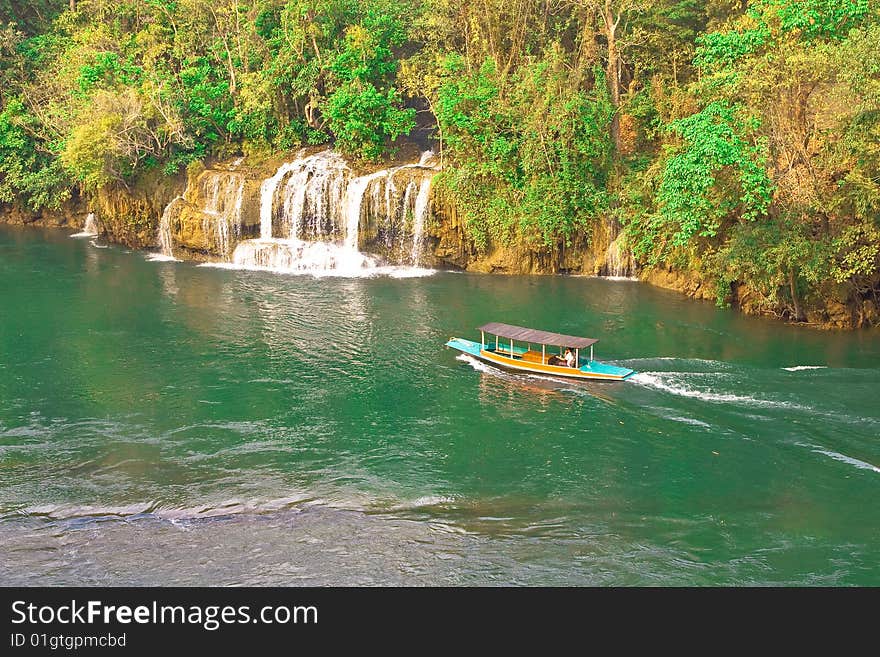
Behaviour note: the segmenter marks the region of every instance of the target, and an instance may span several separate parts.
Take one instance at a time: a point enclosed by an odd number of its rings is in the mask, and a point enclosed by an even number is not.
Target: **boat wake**
[[[638,371],[647,371],[661,368],[665,369],[670,366],[674,368],[679,366],[686,367],[688,373],[693,373],[696,368],[701,372],[716,374],[721,370],[733,370],[733,365],[727,362],[708,359],[696,358],[662,357],[646,357],[640,358],[620,359],[616,361],[619,365],[632,368]]]
[[[481,372],[493,374],[496,373],[500,373],[500,370],[491,367],[479,360],[467,354],[462,353],[457,356],[456,360],[467,363],[475,370]]]
[[[663,377],[664,375],[681,373],[650,372],[639,372],[628,379],[643,386],[677,395],[715,403],[735,403],[752,406],[795,409],[810,411],[810,408],[789,402],[757,398],[752,396],[718,392],[690,387],[680,382]]]
[[[846,463],[860,469],[869,470],[880,474],[880,468],[869,463],[831,450],[826,449],[816,445],[800,443],[796,443],[798,446],[805,447],[816,453],[824,455],[838,461]]]
[[[823,366],[803,365],[805,366],[800,366],[784,367],[781,369],[791,372],[802,371],[806,370],[827,369],[827,366]]]

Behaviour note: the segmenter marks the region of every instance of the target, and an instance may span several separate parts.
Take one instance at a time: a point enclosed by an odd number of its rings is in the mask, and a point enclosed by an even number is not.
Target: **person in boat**
[[[551,355],[547,360],[547,364],[560,366],[575,367],[575,358],[570,349],[566,349],[564,355]]]

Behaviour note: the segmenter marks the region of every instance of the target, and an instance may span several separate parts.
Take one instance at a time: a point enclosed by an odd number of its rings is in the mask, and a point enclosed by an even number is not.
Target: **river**
[[[0,228],[0,585],[880,585],[880,338],[876,332],[819,332],[740,314],[637,283],[578,277],[506,277],[443,272],[411,277],[405,269],[363,278],[300,276],[151,261],[144,254],[55,230]],[[640,372],[624,383],[568,383],[494,371],[442,346],[451,335],[474,339],[475,327],[492,320],[599,338],[596,357]]]

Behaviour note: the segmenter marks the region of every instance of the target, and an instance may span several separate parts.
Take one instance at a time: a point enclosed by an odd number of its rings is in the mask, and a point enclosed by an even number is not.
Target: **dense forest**
[[[352,157],[372,161],[391,158],[410,133],[428,131],[443,164],[435,190],[457,211],[476,246],[516,242],[540,251],[588,238],[600,218],[617,226],[641,266],[691,272],[713,285],[722,305],[746,285],[762,310],[803,321],[808,306],[825,297],[876,301],[880,293],[880,10],[874,0],[471,0],[253,0],[41,0],[25,3],[0,1],[0,201],[37,209],[59,207],[72,195],[125,184],[151,169],[174,173],[207,158],[267,154],[328,142]]]

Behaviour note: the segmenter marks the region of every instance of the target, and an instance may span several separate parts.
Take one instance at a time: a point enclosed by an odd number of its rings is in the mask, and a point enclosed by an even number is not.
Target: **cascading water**
[[[177,196],[166,206],[160,219],[157,239],[160,249],[161,256],[168,259],[174,259],[173,250],[173,242],[171,226],[171,216],[178,204],[183,201],[183,196]]]
[[[241,234],[241,214],[244,186],[244,178],[238,173],[207,171],[199,178],[206,203],[202,211],[205,216],[203,223],[203,230],[206,235],[213,234],[215,249],[228,258],[231,253],[232,247],[239,239]]]
[[[265,180],[261,185],[260,218],[260,240],[244,240],[236,248],[232,259],[235,264],[244,267],[257,267],[288,271],[339,272],[352,272],[374,265],[374,261],[357,250],[355,225],[354,247],[350,246],[347,215],[350,205],[351,172],[344,160],[334,151],[324,151],[310,156],[301,156],[292,162],[283,164],[272,177]],[[324,240],[345,238],[342,248],[336,242]]]
[[[99,232],[94,212],[93,214],[91,211],[87,216],[85,222],[83,232],[90,235],[97,236]]]
[[[430,164],[433,152],[424,153],[418,164],[409,164],[356,177],[339,153],[329,150],[306,156],[300,155],[296,160],[284,164],[261,185],[260,239],[240,241],[231,258],[236,266],[266,268],[296,272],[334,273],[344,275],[355,275],[378,266],[377,259],[359,251],[364,225],[370,225],[374,233],[383,236],[389,248],[395,235],[400,241],[400,261],[418,266],[422,257],[425,221],[429,210],[430,181],[434,172]],[[403,240],[412,237],[412,247],[405,251]],[[412,219],[412,226],[404,226],[409,215]]]
[[[260,240],[267,240],[272,239],[272,229],[273,219],[274,199],[278,184],[288,173],[296,168],[298,162],[282,164],[273,176],[263,181],[260,190]]]
[[[404,226],[408,218],[408,214],[409,210],[412,206],[412,199],[416,191],[417,186],[415,181],[410,181],[407,185],[404,192],[402,204],[399,216],[399,225]],[[385,241],[386,247],[391,249],[394,242],[394,236],[392,231],[387,231]],[[405,231],[400,231],[399,242],[399,247],[401,251],[405,248]],[[414,234],[414,239],[413,246],[415,247],[417,237]]]
[[[415,201],[413,216],[413,245],[411,253],[411,264],[418,267],[421,262],[424,237],[424,228],[429,209],[431,178],[426,176],[421,182],[419,188],[419,192]]]
[[[626,248],[625,241],[625,235],[621,232],[615,236],[608,246],[605,255],[605,264],[602,270],[602,275],[611,278],[632,278],[635,269],[630,251]]]
[[[183,195],[176,196],[164,209],[160,218],[157,236],[160,253],[152,256],[152,260],[163,260],[174,259],[175,235],[186,248],[204,252],[214,252],[225,258],[230,258],[235,245],[241,239],[242,229],[242,208],[244,199],[245,177],[235,170],[205,170],[193,184],[189,184]],[[238,160],[232,165],[237,166]]]
[[[365,193],[372,182],[387,177],[389,173],[383,170],[369,175],[355,178],[350,181],[346,191],[345,204],[345,210],[346,226],[344,247],[350,251],[357,252],[359,244],[359,237],[362,209]]]
[[[81,231],[70,236],[72,237],[95,237],[99,235],[99,230],[94,213],[90,212],[86,217],[82,231]]]

